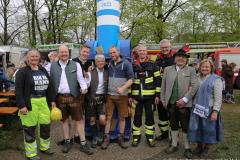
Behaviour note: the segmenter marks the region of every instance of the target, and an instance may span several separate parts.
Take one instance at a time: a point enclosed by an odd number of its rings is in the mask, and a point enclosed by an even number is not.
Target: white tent
[[[5,50],[4,51],[1,47],[0,49],[0,56],[6,53]]]
[[[14,63],[17,68],[20,65],[21,61],[21,59],[25,53],[30,49],[27,48],[18,46],[10,45],[6,45],[4,46],[0,46],[0,50],[1,49],[0,51],[1,52],[2,49],[5,53],[9,53],[9,60]],[[5,58],[3,58],[6,63],[6,56],[3,57]],[[0,52],[0,55],[1,56],[2,54]],[[5,62],[4,64],[6,64]]]
[[[3,63],[2,61],[3,65],[3,71],[7,70],[6,69],[6,56],[3,56]],[[0,48],[0,56],[5,55],[5,53],[6,53],[4,49]]]

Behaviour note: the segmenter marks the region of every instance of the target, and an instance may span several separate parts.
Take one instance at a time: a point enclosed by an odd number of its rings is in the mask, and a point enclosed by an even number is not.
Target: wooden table
[[[11,91],[7,91],[9,92],[0,92],[0,96],[8,97],[12,97],[15,96],[15,92]]]
[[[0,107],[0,114],[12,114],[16,112],[17,112],[18,108],[16,107]]]
[[[7,102],[8,100],[8,98],[0,98],[0,103]]]

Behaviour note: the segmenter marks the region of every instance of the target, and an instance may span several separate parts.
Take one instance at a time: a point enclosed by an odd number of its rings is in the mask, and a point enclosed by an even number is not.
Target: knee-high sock
[[[187,134],[185,133],[183,133],[183,137],[185,149],[189,149],[190,147],[189,142],[187,138]]]
[[[172,146],[176,147],[178,143],[178,133],[180,132],[176,131],[173,131],[171,130],[172,144]]]

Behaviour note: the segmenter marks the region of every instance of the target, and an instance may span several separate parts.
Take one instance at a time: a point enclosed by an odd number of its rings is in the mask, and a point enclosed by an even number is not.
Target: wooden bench
[[[4,120],[4,127],[8,126],[12,126],[11,125],[13,119],[14,113],[15,113],[18,111],[18,107],[0,107],[0,115],[5,117]]]
[[[8,102],[8,98],[0,98],[0,103]]]
[[[14,97],[15,95],[15,93],[11,91],[7,91],[9,92],[0,92],[0,96],[7,97]]]
[[[18,108],[19,107],[0,107],[0,114],[15,114],[13,113],[17,112]]]

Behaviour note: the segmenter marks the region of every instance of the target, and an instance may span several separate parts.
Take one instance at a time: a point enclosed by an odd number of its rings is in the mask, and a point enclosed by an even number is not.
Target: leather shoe
[[[171,146],[165,150],[165,153],[170,154],[175,152],[179,149],[175,146]]]
[[[192,154],[191,149],[185,149],[184,153],[184,157],[188,159],[192,159]]]

